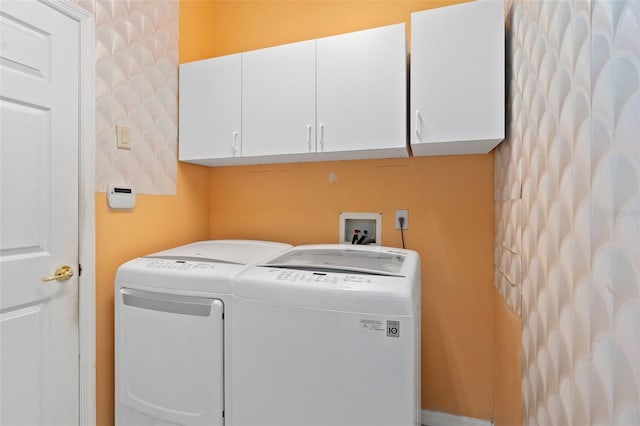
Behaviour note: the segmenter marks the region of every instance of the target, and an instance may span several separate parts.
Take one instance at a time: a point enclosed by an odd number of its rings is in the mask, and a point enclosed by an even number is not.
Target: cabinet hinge
[[[78,266],[78,276],[81,276],[82,274],[82,266],[80,263]]]

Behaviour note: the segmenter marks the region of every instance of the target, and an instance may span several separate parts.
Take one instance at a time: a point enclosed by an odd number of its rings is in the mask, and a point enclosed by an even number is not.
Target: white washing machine
[[[230,395],[230,384],[227,378],[231,363],[230,346],[226,341],[230,331],[232,282],[233,277],[253,262],[262,261],[284,251],[291,246],[279,243],[239,240],[216,240],[190,244],[129,261],[118,268],[115,286],[115,404],[117,425],[224,425],[225,395]]]
[[[232,349],[234,357],[231,374],[233,378],[231,409],[233,426],[414,426],[420,424],[420,259],[415,251],[375,246],[313,245],[296,247],[262,265],[249,268],[237,276],[233,299]]]

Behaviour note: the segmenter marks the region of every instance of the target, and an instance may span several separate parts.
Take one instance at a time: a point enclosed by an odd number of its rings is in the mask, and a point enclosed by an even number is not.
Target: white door
[[[311,40],[242,53],[242,156],[261,156],[316,152],[315,129],[316,104],[315,99],[315,41]]]
[[[0,425],[73,425],[79,422],[78,277],[78,156],[79,38],[77,22],[47,6],[34,0],[1,0],[0,5],[0,291]],[[43,281],[63,265],[70,265],[73,275],[70,279]]]

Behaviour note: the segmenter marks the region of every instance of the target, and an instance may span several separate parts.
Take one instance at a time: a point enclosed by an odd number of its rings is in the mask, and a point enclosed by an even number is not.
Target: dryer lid
[[[293,249],[267,262],[265,266],[326,272],[342,272],[401,277],[405,275],[402,272],[406,254],[397,251],[387,250],[364,250],[339,247],[329,248],[309,248]]]
[[[202,262],[225,263],[239,265],[245,265],[264,260],[279,253],[292,246],[287,244],[274,242],[251,240],[211,240],[193,243],[148,255],[147,258]]]

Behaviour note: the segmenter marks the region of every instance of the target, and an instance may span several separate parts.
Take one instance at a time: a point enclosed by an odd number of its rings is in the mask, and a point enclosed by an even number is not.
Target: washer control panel
[[[329,284],[350,283],[371,283],[371,279],[365,275],[349,274],[346,275],[342,274],[335,274],[319,272],[295,270],[280,270],[275,280],[291,282],[308,282]]]

